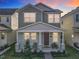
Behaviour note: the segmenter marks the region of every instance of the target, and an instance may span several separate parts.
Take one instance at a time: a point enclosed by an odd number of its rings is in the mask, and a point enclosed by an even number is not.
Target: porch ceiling
[[[50,25],[46,23],[45,23],[40,22],[36,23],[23,27],[18,30],[18,32],[60,32],[64,31],[60,28]]]

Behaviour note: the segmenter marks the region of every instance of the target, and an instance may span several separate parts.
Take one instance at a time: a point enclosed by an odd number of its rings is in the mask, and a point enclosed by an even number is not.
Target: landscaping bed
[[[0,55],[4,54],[4,53],[10,49],[10,46],[6,45],[2,46],[0,48]]]
[[[2,59],[43,59],[43,53],[32,53],[31,55],[27,55],[27,53],[17,53],[16,54],[15,49],[13,45],[10,50],[9,50],[3,55]]]
[[[55,59],[79,59],[79,51],[78,51],[72,47],[68,46],[66,46],[66,53],[63,54],[63,53],[52,54],[54,58]]]

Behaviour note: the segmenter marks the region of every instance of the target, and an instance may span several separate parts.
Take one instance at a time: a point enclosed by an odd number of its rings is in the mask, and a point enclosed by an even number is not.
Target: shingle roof
[[[24,11],[29,7],[30,9],[32,7],[40,11],[41,10],[37,7],[31,4],[28,4],[26,5],[21,8],[17,10],[17,12]]]
[[[42,3],[39,3],[35,5],[30,4],[26,5],[23,7],[19,9],[17,8],[12,8],[14,9],[8,8],[0,8],[0,15],[11,15],[16,11],[17,12],[22,11],[28,8],[28,5],[30,8],[30,6],[40,11],[40,10],[46,12],[53,12],[58,13],[62,13],[62,11],[58,9],[55,9],[51,8],[48,6]],[[40,6],[41,6],[41,7],[40,8]]]
[[[8,8],[10,9],[6,8],[0,8],[0,15],[12,15],[17,9],[18,8],[14,9],[16,8],[12,9]]]
[[[62,17],[62,18],[70,15],[75,13],[79,11],[79,7],[77,7],[77,8],[69,12],[63,16]]]
[[[17,10],[19,12],[25,10],[29,7],[32,7],[40,11],[48,12],[61,13],[62,13],[62,11],[58,9],[55,9],[51,8],[48,6],[42,3],[37,3],[39,4],[31,5],[33,4],[28,4],[21,8]]]
[[[54,9],[42,3],[37,3],[39,4],[34,5],[39,8],[43,11],[48,12],[55,12],[62,13],[62,11],[58,9]]]

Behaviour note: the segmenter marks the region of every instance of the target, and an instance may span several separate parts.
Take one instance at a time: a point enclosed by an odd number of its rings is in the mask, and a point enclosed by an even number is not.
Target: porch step
[[[52,51],[57,52],[57,49],[47,48],[43,48],[42,51],[46,53],[47,51],[47,53],[50,52],[54,52]]]

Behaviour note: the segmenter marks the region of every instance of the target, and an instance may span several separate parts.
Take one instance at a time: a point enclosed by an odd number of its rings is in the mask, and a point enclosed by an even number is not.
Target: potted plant
[[[52,48],[58,48],[57,42],[56,44],[55,42],[51,44]]]
[[[31,52],[36,52],[37,50],[37,44],[36,41],[33,45],[33,51]]]

